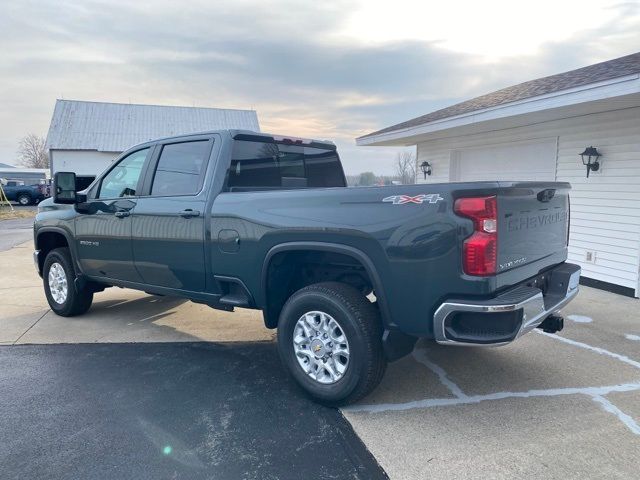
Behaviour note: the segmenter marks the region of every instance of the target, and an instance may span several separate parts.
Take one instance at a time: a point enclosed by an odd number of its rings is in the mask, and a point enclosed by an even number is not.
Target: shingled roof
[[[547,94],[634,74],[640,73],[640,52],[637,53],[566,72],[525,82],[471,99],[389,127],[371,133],[358,138],[366,138],[394,131],[417,126],[448,118]]]

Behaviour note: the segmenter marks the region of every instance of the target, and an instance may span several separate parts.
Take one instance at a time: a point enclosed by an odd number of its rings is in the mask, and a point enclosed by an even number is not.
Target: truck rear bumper
[[[496,346],[508,344],[538,326],[549,316],[557,312],[574,298],[579,289],[580,267],[573,264],[563,263],[539,277],[505,292],[493,299],[478,301],[452,299],[441,304],[434,314],[434,336],[437,343],[448,345],[471,346]],[[536,286],[541,281],[546,284],[545,292]]]

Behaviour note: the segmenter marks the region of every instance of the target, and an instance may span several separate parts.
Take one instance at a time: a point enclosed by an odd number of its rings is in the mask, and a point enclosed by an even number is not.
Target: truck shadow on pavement
[[[241,309],[234,313],[222,312],[179,298],[147,295],[141,292],[110,290],[97,294],[90,310],[81,316],[67,318],[59,317],[50,311],[20,339],[20,343],[91,343],[205,341],[240,341],[269,340],[273,338],[274,331],[266,329],[259,312]]]
[[[116,318],[120,318],[128,323],[132,321],[143,322],[152,322],[170,315],[170,311],[187,302],[189,300],[173,297],[147,296],[133,299],[113,299],[98,301],[94,301],[90,310],[86,316],[94,315],[98,316],[106,314]]]

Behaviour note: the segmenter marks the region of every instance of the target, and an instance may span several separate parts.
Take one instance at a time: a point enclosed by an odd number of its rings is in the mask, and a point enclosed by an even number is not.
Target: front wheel
[[[46,297],[50,307],[55,313],[61,316],[67,317],[79,315],[84,313],[90,308],[93,298],[93,291],[86,286],[81,289],[77,289],[74,284],[76,276],[70,253],[68,248],[57,248],[48,253],[45,259],[43,271],[43,280]]]
[[[334,406],[352,403],[362,398],[372,391],[382,379],[386,366],[382,345],[382,326],[377,309],[356,288],[336,282],[327,282],[308,286],[294,293],[286,303],[280,315],[278,326],[278,349],[283,363],[300,386],[315,399],[325,404]]]

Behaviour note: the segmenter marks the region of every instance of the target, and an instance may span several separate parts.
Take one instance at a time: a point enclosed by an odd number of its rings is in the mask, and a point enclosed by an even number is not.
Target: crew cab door
[[[189,291],[205,292],[206,275],[205,270],[205,212],[207,193],[204,187],[206,173],[214,142],[213,136],[194,136],[178,140],[172,140],[159,144],[145,178],[144,195],[138,199],[133,219],[133,251],[136,268],[147,284]]]
[[[87,202],[78,207],[79,214],[75,220],[77,250],[80,264],[84,273],[90,276],[137,282],[141,282],[141,277],[136,270],[133,261],[131,238],[132,228],[132,216],[138,199],[137,195],[142,184],[142,176],[151,153],[151,146],[134,151],[120,160],[103,176],[94,193],[90,193]]]

